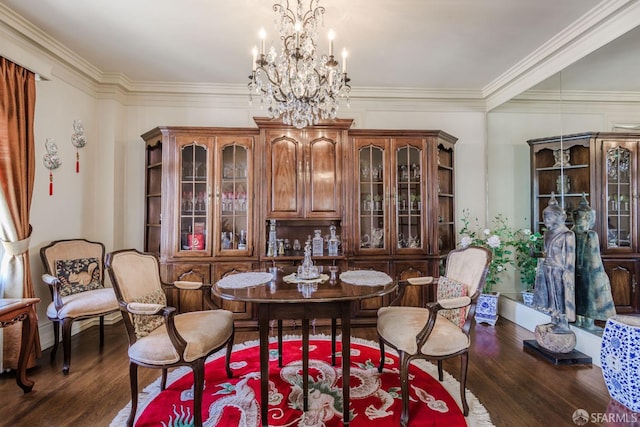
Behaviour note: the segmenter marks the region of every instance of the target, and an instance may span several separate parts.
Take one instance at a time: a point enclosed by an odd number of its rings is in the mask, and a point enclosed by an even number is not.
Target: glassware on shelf
[[[382,210],[382,196],[378,194],[375,194],[373,198],[374,200],[373,205],[373,209],[371,210],[380,211]]]
[[[372,210],[372,208],[371,195],[368,193],[364,195],[363,206],[363,212],[368,213]]]
[[[229,236],[232,233],[222,232],[221,237],[221,248],[224,249],[232,249],[232,244],[231,240]]]
[[[401,165],[400,168],[400,180],[405,181],[407,181],[409,178],[409,172],[407,166],[408,165]]]
[[[371,241],[371,246],[376,248],[383,247],[383,242],[384,232],[382,228],[374,228],[373,230],[372,228]]]
[[[420,178],[421,173],[420,170],[420,166],[414,163],[411,168],[412,172],[412,179],[417,180],[421,179]]]
[[[328,269],[330,273],[330,283],[335,283],[337,278],[337,272],[339,271],[339,267],[334,265],[330,266],[329,265]]]
[[[314,234],[315,234],[312,240],[312,250],[313,256],[321,256],[323,255],[323,251],[324,241],[321,234],[321,230],[314,230]]]
[[[369,163],[367,162],[362,162],[361,167],[361,175],[364,180],[368,180],[370,178],[370,174]]]
[[[618,201],[619,199],[618,206],[620,211],[627,212],[629,211],[629,204],[628,197],[625,197],[625,195],[620,195]]]
[[[238,243],[238,249],[241,250],[246,250],[247,248],[247,237],[246,230],[240,230],[240,235]]]
[[[336,226],[331,224],[330,229],[330,235],[328,243],[328,255],[331,256],[338,256],[339,247],[340,245],[340,241],[336,233]]]

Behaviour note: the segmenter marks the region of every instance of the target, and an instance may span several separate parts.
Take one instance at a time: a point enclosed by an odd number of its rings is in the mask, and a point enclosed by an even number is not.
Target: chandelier
[[[303,0],[297,0],[297,8],[295,12],[290,9],[288,0],[281,0],[272,7],[276,14],[276,24],[279,20],[279,29],[282,45],[279,54],[273,46],[265,53],[265,30],[260,31],[260,51],[253,47],[253,68],[248,86],[250,99],[255,94],[260,96],[262,108],[266,107],[270,118],[282,117],[284,123],[299,128],[318,123],[320,119],[336,119],[340,98],[348,98],[351,88],[346,70],[347,51],[343,49],[341,71],[333,53],[333,31],[329,31],[329,54],[317,54],[318,42],[318,21],[322,19],[325,9],[319,5],[319,0],[309,0],[308,9],[304,10]]]

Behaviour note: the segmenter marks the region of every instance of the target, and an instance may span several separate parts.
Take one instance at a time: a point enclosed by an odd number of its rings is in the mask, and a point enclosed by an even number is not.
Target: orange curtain
[[[30,270],[28,249],[31,230],[29,215],[34,183],[35,170],[34,125],[35,95],[35,74],[4,58],[0,57],[0,239],[4,247],[4,253],[0,266],[0,298],[22,298],[35,296]],[[2,329],[2,357],[0,361],[0,370],[17,368],[22,321],[10,327]],[[40,346],[38,338],[35,347],[35,356],[40,355]]]

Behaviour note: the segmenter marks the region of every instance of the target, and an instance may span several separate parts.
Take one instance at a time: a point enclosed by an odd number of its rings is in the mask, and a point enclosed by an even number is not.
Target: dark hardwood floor
[[[589,425],[607,425],[598,414],[605,414],[611,402],[599,367],[557,367],[522,351],[523,340],[534,338],[532,333],[501,318],[495,327],[475,324],[468,376],[468,388],[486,407],[494,424],[499,427],[542,426],[576,426],[571,417],[577,409],[584,409],[592,416]],[[121,323],[106,327],[105,346],[101,353],[98,348],[98,327],[93,327],[74,337],[70,375],[61,374],[62,360],[61,348],[54,364],[49,363],[50,350],[45,350],[37,366],[28,371],[29,378],[36,380],[33,392],[26,394],[16,385],[14,372],[0,374],[0,426],[75,426],[106,426],[129,401],[127,345],[124,327]],[[142,388],[159,376],[160,371],[140,368],[140,384]],[[372,340],[376,339],[375,328],[353,328],[353,336]],[[258,338],[257,331],[240,331],[236,333],[236,343]],[[458,359],[445,363],[445,369],[458,379]]]

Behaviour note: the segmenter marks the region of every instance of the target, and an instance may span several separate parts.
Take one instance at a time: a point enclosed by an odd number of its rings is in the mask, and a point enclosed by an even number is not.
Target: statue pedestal
[[[535,329],[535,338],[537,343],[543,348],[555,353],[569,353],[575,348],[576,342],[576,338],[575,333],[570,330],[567,331],[557,332],[557,325],[550,323],[539,325],[537,325]]]
[[[574,350],[568,353],[554,353],[542,347],[534,340],[525,340],[523,343],[523,350],[528,353],[552,363],[555,365],[592,365],[592,358],[589,356],[576,350]]]

